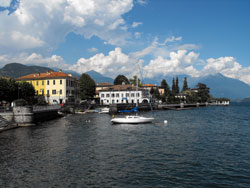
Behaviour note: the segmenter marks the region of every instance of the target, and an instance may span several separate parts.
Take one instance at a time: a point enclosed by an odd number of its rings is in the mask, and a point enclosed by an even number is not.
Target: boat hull
[[[151,123],[154,119],[155,118],[141,117],[128,117],[130,116],[123,118],[115,118],[111,119],[111,122],[115,124],[136,124]]]

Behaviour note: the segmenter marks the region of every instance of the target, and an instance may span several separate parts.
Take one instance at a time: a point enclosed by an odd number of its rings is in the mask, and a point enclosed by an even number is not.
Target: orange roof
[[[62,72],[49,72],[45,73],[39,73],[31,74],[21,77],[17,78],[17,80],[31,80],[29,79],[34,80],[39,79],[52,78],[67,77],[71,77],[71,74],[67,74]]]
[[[156,87],[156,85],[152,84],[145,84],[142,86],[147,87]]]

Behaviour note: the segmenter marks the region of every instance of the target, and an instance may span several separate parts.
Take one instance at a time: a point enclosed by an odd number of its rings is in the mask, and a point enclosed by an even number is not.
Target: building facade
[[[40,73],[32,74],[17,78],[16,80],[19,81],[23,81],[31,83],[35,89],[36,95],[39,96],[44,96],[45,99],[47,103],[52,104],[57,104],[68,103],[73,104],[78,103],[80,102],[79,87],[79,83],[77,79],[73,77],[72,76],[71,74],[67,74],[60,71],[58,72],[52,72]]]
[[[149,93],[147,90],[139,88],[140,89],[136,90],[136,87],[131,85],[116,85],[104,90],[99,90],[100,104],[105,105],[115,104],[128,103],[148,103],[150,102],[150,98]]]

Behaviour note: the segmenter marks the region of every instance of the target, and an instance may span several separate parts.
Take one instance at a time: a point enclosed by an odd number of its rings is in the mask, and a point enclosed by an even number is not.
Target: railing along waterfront
[[[13,108],[9,106],[0,106],[0,112],[12,112],[13,110]]]
[[[43,106],[39,106],[35,105],[34,107],[33,105],[33,109],[34,113],[35,111],[50,110],[58,110],[62,107],[59,105],[53,105]]]

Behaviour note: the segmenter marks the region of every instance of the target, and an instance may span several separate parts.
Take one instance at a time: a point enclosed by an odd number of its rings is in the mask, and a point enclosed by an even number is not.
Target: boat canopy
[[[138,107],[136,107],[130,110],[120,110],[120,112],[138,112]]]

